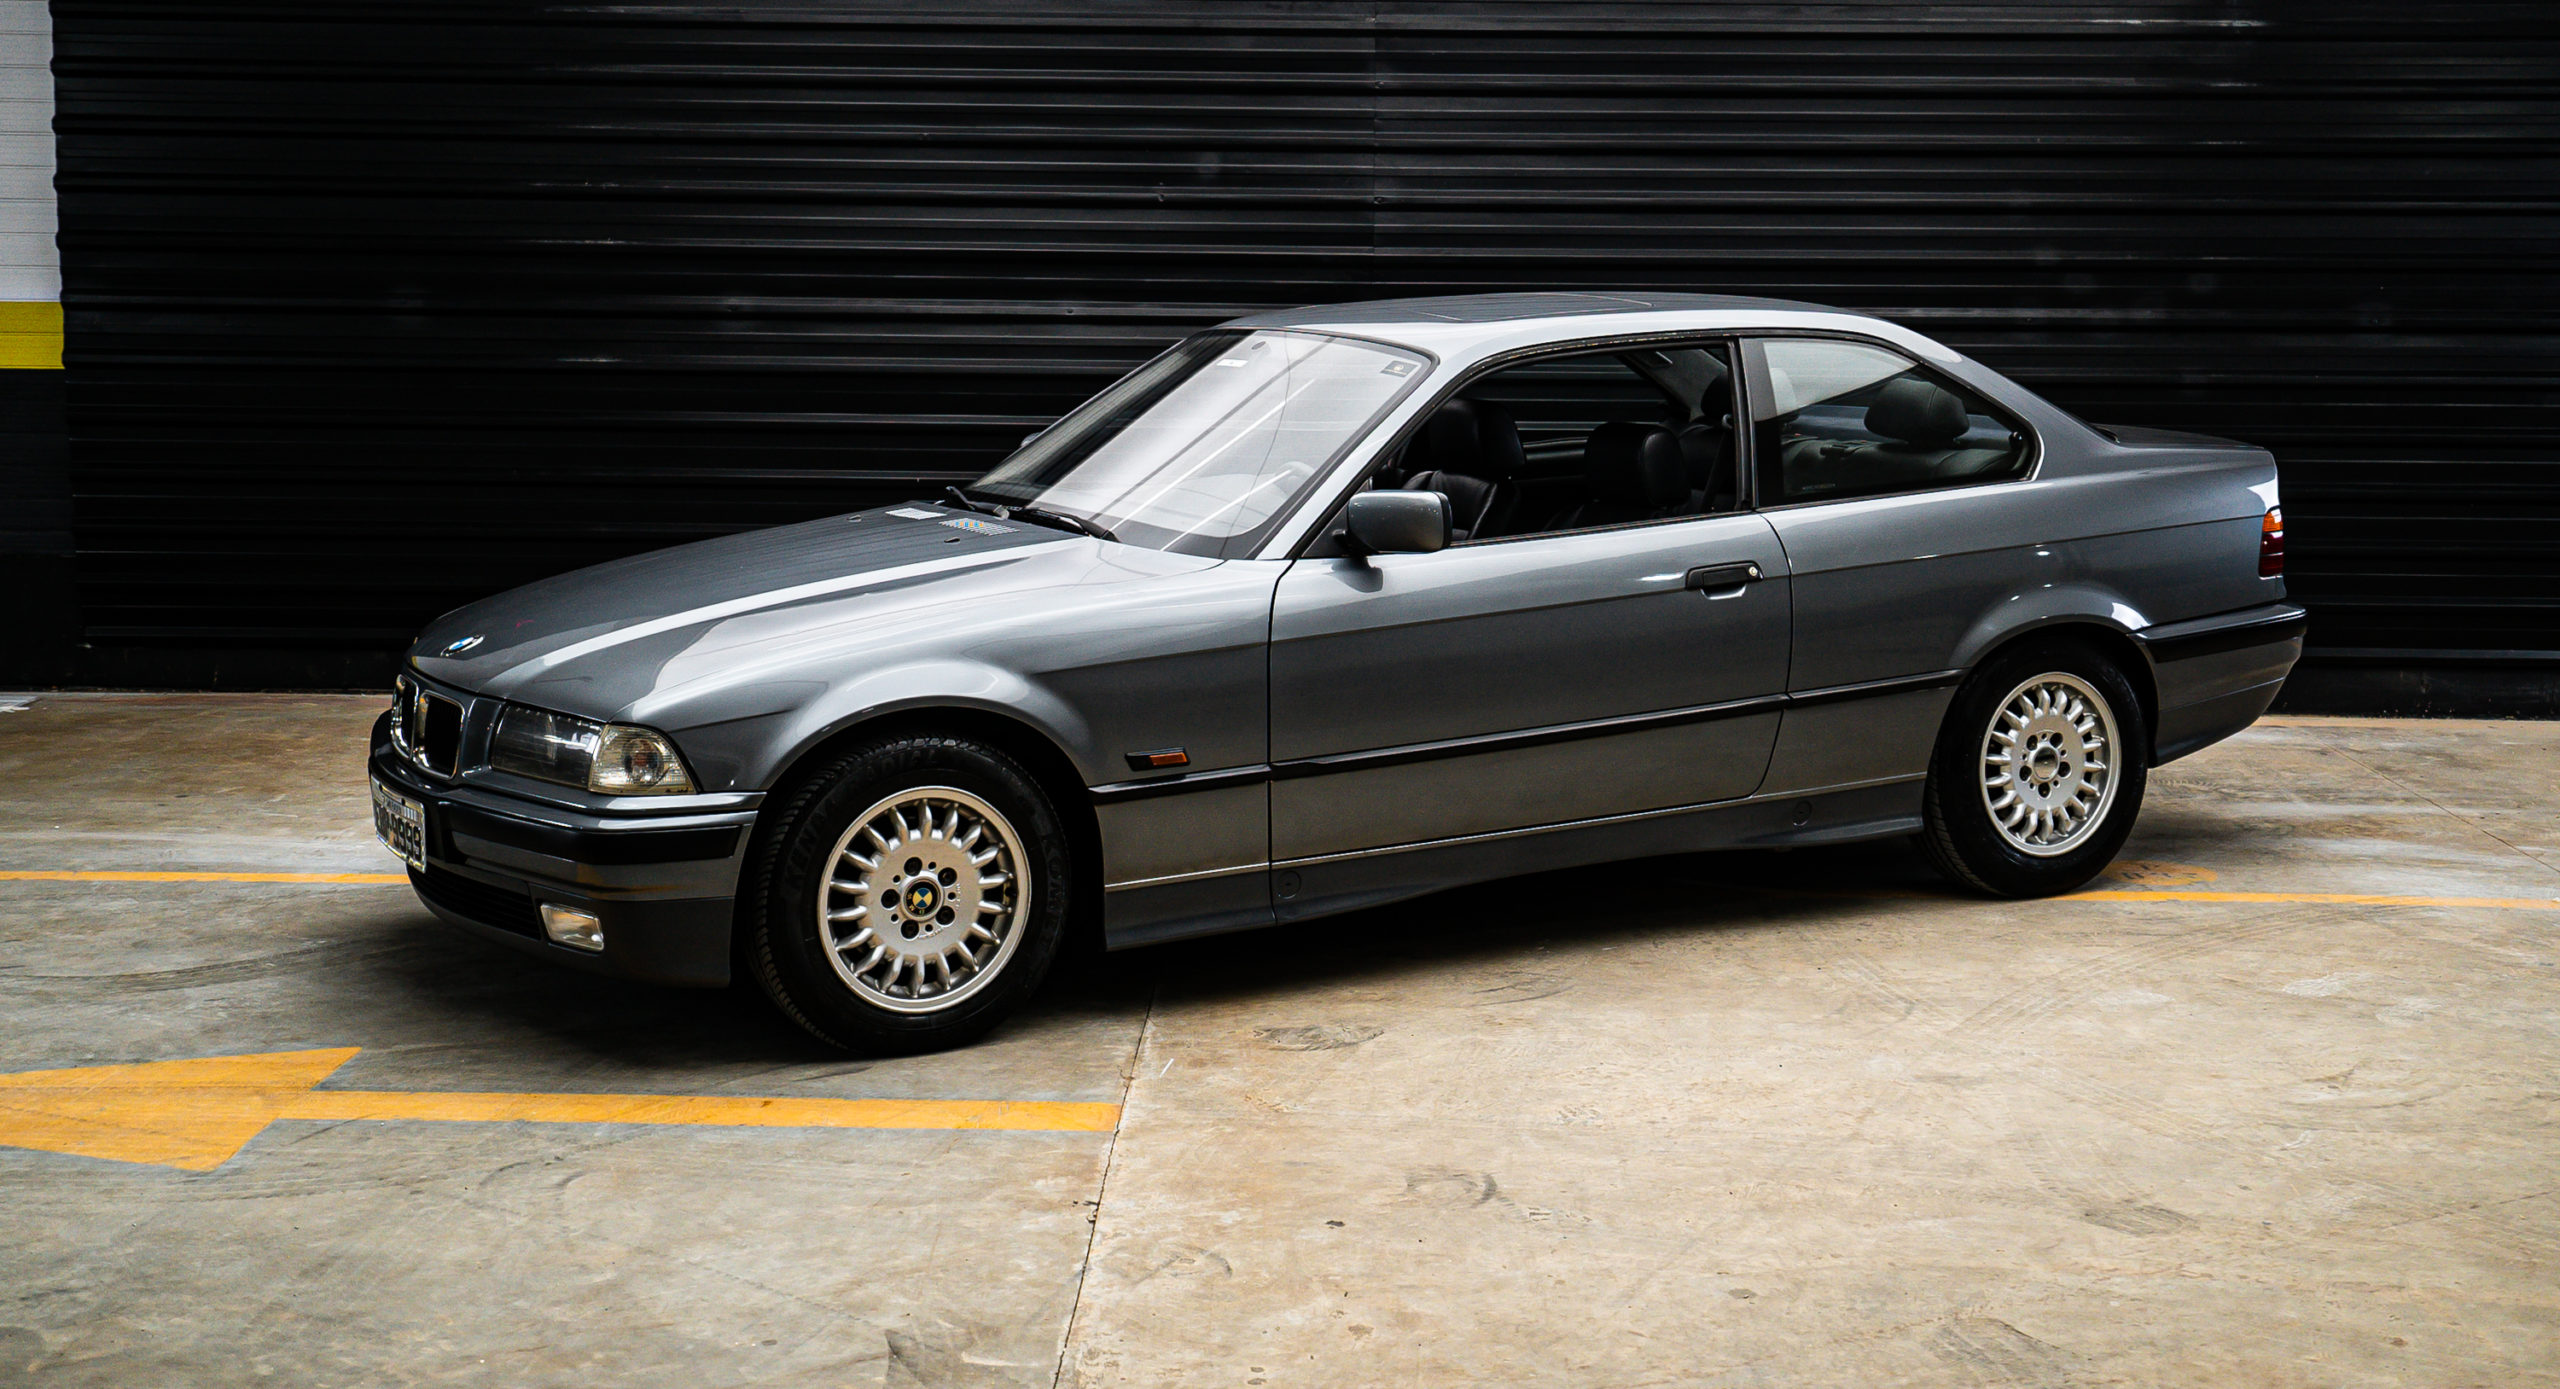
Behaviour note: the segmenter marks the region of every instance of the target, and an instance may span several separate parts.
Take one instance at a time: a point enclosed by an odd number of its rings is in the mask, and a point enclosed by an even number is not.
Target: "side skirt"
[[[1268,870],[1273,910],[1195,916],[1176,911],[1128,913],[1152,921],[1107,931],[1107,947],[1113,950],[1339,914],[1483,881],[1604,862],[1725,848],[1808,846],[1893,837],[1918,831],[1924,776],[1914,775],[1876,782],[1724,802],[1275,864]],[[1177,892],[1189,884],[1168,884],[1163,888],[1132,888],[1131,892]]]

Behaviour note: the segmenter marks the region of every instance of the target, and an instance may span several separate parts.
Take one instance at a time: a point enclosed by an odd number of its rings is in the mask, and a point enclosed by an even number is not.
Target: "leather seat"
[[[1584,446],[1583,475],[1593,497],[1553,519],[1549,529],[1573,529],[1642,521],[1675,514],[1688,496],[1688,464],[1677,434],[1663,425],[1611,420],[1593,430]]]
[[[1922,448],[1947,446],[1970,428],[1970,420],[1959,397],[1918,377],[1906,376],[1886,383],[1866,410],[1863,423],[1868,433]]]
[[[2018,460],[2015,442],[1992,448],[1958,446],[1975,425],[1960,396],[1927,380],[1908,376],[1886,382],[1863,412],[1860,429],[1872,438],[1862,441],[1808,437],[1788,440],[1781,452],[1790,499],[1887,494],[2001,471]]]
[[[1683,457],[1689,494],[1685,509],[1690,514],[1714,514],[1733,510],[1739,505],[1739,476],[1732,428],[1727,417],[1726,423],[1694,422],[1680,429],[1677,438]]]
[[[1404,490],[1436,491],[1450,500],[1454,520],[1453,541],[1505,534],[1518,507],[1515,480],[1525,468],[1525,455],[1515,420],[1504,408],[1485,402],[1457,399],[1438,408],[1404,450]]]
[[[2009,450],[1956,448],[1957,441],[1973,427],[1961,398],[1933,383],[1911,376],[1888,383],[1865,411],[1864,428],[1880,440],[1862,450],[1861,464],[1887,477],[1913,480],[1962,476],[1999,464],[2009,458]]]

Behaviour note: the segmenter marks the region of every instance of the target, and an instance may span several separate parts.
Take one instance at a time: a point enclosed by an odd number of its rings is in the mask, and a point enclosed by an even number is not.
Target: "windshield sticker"
[[[909,519],[924,520],[935,520],[941,518],[942,513],[936,511],[914,508],[897,508],[889,510],[888,515]]]
[[[961,517],[944,519],[941,524],[976,534],[995,535],[1014,533],[1014,527],[1006,526],[975,518]]]
[[[1410,374],[1414,368],[1414,364],[1408,361],[1389,361],[1382,369],[1384,375],[1400,377]]]

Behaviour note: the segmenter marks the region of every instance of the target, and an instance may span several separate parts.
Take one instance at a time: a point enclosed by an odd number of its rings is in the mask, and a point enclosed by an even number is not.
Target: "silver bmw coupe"
[[[1961,354],[1893,323],[1804,303],[1689,295],[1521,294],[1347,304],[1246,317],[1182,340],[1044,430],[976,482],[932,498],[639,555],[508,592],[438,618],[412,649],[369,756],[377,828],[437,916],[494,942],[635,978],[715,987],[746,973],[802,1028],[850,1049],[916,1051],[976,1036],[1032,992],[1079,921],[1118,947],[1319,917],[1483,879],[1653,854],[1911,836],[1963,888],[2014,897],[2072,889],[2110,862],[2139,812],[2147,770],[2243,729],[2269,705],[2300,652],[2305,614],[2285,601],[2276,466],[2265,450],[2216,438],[2085,423]]]

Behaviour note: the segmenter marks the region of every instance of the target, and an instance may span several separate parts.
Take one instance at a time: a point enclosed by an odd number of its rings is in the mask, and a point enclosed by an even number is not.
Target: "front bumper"
[[[650,982],[715,988],[730,982],[733,903],[755,814],[751,808],[682,815],[603,815],[576,811],[422,773],[392,744],[388,712],[373,729],[369,761],[372,778],[425,806],[424,869],[409,872],[421,902],[439,918],[483,939],[574,967]],[[538,908],[547,901],[593,912],[603,924],[604,949],[592,952],[551,943],[543,933]]]

